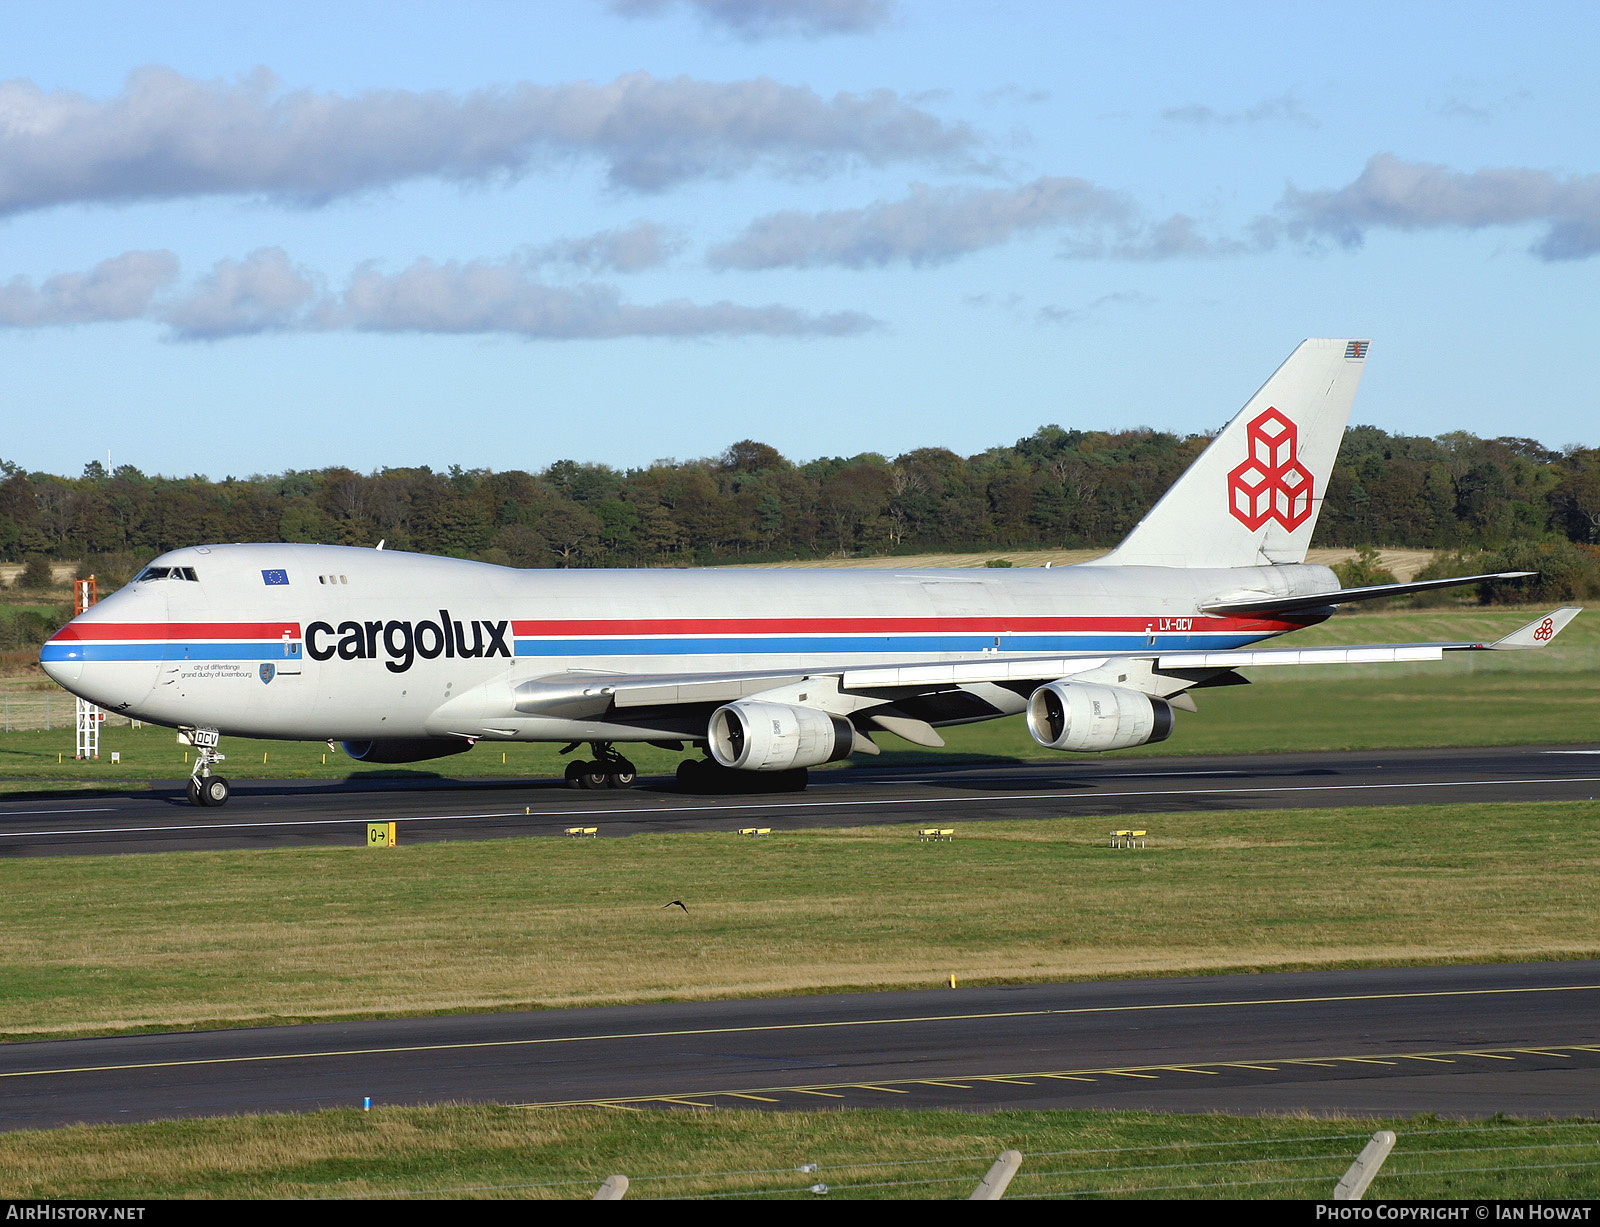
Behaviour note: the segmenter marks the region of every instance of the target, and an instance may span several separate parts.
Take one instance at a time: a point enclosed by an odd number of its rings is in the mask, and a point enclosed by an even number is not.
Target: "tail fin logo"
[[[1249,458],[1229,472],[1228,481],[1231,514],[1251,530],[1258,530],[1272,519],[1291,532],[1311,516],[1314,484],[1313,474],[1297,459],[1297,428],[1291,420],[1274,407],[1270,407],[1247,425]]]

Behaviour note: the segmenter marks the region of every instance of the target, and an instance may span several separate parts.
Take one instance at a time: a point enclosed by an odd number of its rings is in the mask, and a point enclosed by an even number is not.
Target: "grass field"
[[[972,984],[1214,971],[1600,956],[1595,879],[1600,866],[1600,804],[1518,804],[1172,814],[1140,818],[1152,845],[1135,853],[1108,849],[1105,817],[965,824],[951,843],[920,843],[907,827],[794,831],[756,840],[712,832],[579,841],[536,839],[408,845],[402,822],[399,847],[174,853],[127,857],[11,859],[0,864],[6,940],[0,948],[0,1034],[12,1038],[474,1010],[936,986],[952,973]]]
[[[1600,1195],[1600,1123],[1266,1118],[1108,1112],[829,1112],[530,1110],[499,1106],[442,1106],[0,1133],[0,1196],[19,1198],[362,1198],[587,1199],[611,1173],[630,1177],[629,1198],[718,1197],[822,1200],[808,1188],[825,1183],[829,1199],[965,1199],[1003,1148],[1018,1148],[1025,1158],[1006,1198],[1329,1198],[1339,1177],[1376,1128],[1396,1132],[1397,1145],[1367,1194],[1369,1199],[1592,1199]]]
[[[1577,618],[1553,648],[1535,652],[1457,653],[1438,663],[1250,670],[1254,685],[1200,691],[1198,714],[1181,713],[1171,739],[1123,755],[1294,751],[1427,746],[1600,742],[1600,614]],[[180,780],[190,767],[171,730],[107,723],[99,762],[74,763],[72,727],[0,735],[0,795],[103,787],[121,791],[149,780]],[[349,778],[375,773],[416,777],[560,777],[564,761],[549,745],[486,745],[461,756],[399,768],[364,767],[321,744],[226,739],[224,774],[237,778]],[[1335,617],[1288,640],[1297,645],[1492,639],[1528,621],[1528,611],[1405,611]],[[878,736],[884,755],[854,760],[854,765],[971,760],[1089,762],[1093,757],[1063,756],[1034,744],[1019,718],[945,730],[946,751],[925,751],[886,733]],[[638,745],[627,750],[645,774],[672,772],[682,755]]]

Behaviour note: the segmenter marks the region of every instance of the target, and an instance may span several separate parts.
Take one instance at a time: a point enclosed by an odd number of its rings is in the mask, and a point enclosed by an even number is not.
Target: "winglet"
[[[1491,650],[1516,650],[1541,648],[1547,646],[1566,625],[1582,611],[1581,607],[1569,607],[1560,608],[1529,623],[1496,641],[1485,646]]]

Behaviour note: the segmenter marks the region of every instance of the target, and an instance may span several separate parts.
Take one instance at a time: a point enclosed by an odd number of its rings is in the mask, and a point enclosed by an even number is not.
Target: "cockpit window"
[[[169,578],[172,568],[151,566],[145,569],[138,577],[138,582],[142,582]]]
[[[141,582],[157,580],[173,580],[199,582],[195,568],[189,567],[172,567],[152,566],[146,568],[137,578],[137,582]]]

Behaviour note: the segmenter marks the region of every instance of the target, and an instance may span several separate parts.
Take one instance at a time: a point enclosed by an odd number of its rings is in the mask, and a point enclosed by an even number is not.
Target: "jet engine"
[[[741,700],[722,706],[711,715],[708,732],[709,750],[716,761],[726,768],[754,771],[778,771],[812,766],[841,759],[851,754],[855,739],[854,728],[848,720],[816,709],[762,701]]]
[[[344,741],[340,744],[346,754],[359,761],[378,764],[395,764],[415,762],[443,757],[471,750],[473,743],[463,738],[416,738],[355,741]]]
[[[1065,751],[1090,752],[1125,748],[1165,740],[1170,734],[1173,722],[1171,707],[1165,700],[1118,687],[1057,681],[1039,687],[1028,700],[1027,722],[1031,735],[1043,747]]]

